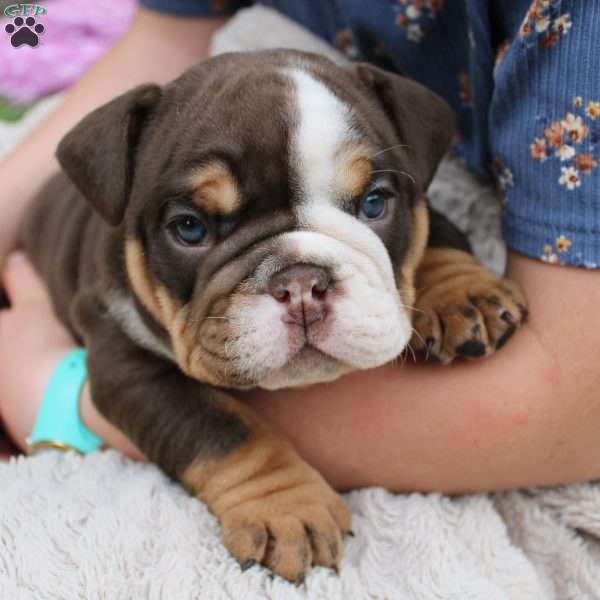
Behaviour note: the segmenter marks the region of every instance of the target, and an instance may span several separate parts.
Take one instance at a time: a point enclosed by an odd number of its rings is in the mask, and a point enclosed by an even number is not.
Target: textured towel
[[[304,586],[297,588],[255,566],[244,574],[219,541],[218,525],[204,505],[189,496],[152,465],[136,464],[111,451],[86,457],[49,453],[33,458],[19,458],[0,466],[0,600],[141,600],[301,599],[324,600],[600,600],[600,485],[588,484],[544,490],[528,490],[492,495],[475,495],[452,499],[438,494],[392,494],[378,488],[348,493],[356,537],[347,539],[346,552],[339,576],[321,567],[310,572]],[[504,250],[499,239],[499,206],[494,192],[479,186],[455,161],[446,161],[438,173],[432,192],[433,201],[469,232],[479,254],[501,270]],[[314,48],[313,41],[262,8],[239,16],[217,42],[219,49],[259,47],[262,31],[278,32],[269,45],[292,43],[297,47]]]
[[[32,458],[20,458],[0,467],[0,599],[5,600],[83,600],[162,599],[169,600],[266,599],[362,600],[366,599],[417,600],[588,600],[600,598],[600,487],[590,484],[541,491],[523,491],[492,495],[477,495],[452,499],[436,494],[393,495],[381,489],[362,490],[346,496],[353,513],[354,538],[347,538],[345,557],[338,577],[324,567],[311,570],[304,586],[297,588],[255,566],[244,574],[219,541],[218,524],[203,504],[190,497],[152,465],[136,464],[111,451],[86,457],[51,453]]]

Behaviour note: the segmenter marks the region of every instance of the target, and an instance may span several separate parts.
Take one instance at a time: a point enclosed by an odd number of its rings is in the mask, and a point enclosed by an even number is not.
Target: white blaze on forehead
[[[298,174],[304,198],[312,202],[331,202],[335,172],[334,166],[338,159],[337,154],[342,146],[350,141],[353,137],[350,108],[346,105],[323,83],[307,72],[300,69],[286,70],[294,85],[294,100],[297,113],[297,123],[292,136],[291,157]]]

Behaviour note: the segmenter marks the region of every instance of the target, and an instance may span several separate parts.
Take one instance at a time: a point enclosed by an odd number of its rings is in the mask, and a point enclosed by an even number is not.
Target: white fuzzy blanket
[[[600,487],[594,483],[542,491],[532,490],[451,499],[437,494],[393,495],[379,488],[348,493],[356,538],[349,539],[339,577],[321,567],[310,572],[303,587],[297,588],[256,567],[243,574],[219,541],[218,525],[206,508],[161,474],[155,466],[132,463],[112,451],[83,458],[55,453],[19,459],[0,465],[0,598],[8,600],[83,600],[160,599],[171,600],[268,599],[513,600],[600,600]],[[435,184],[434,201],[470,232],[479,252],[499,269],[504,252],[498,238],[498,204],[493,193],[478,186],[455,162],[445,163]],[[292,25],[271,22],[274,17],[260,8],[236,19],[232,28],[218,39],[218,48],[260,46],[261,31],[277,32],[277,39],[270,35],[269,45],[291,44],[302,47],[315,47],[312,39],[298,33]],[[8,143],[5,129],[1,141]]]

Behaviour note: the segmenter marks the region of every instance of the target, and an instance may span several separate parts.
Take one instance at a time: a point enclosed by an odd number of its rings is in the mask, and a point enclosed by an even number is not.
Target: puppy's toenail
[[[245,572],[256,564],[256,560],[252,559],[247,559],[241,566],[242,573],[243,572]]]
[[[500,349],[508,340],[513,334],[516,330],[516,326],[510,326],[505,332],[498,340],[496,343],[496,349]]]
[[[336,544],[332,542],[329,543],[330,554],[333,560],[335,561],[337,558],[338,552]]]

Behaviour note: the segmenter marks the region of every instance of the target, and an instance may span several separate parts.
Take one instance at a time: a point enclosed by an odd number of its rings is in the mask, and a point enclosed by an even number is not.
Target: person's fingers
[[[49,298],[42,281],[23,252],[13,252],[8,256],[3,276],[3,280],[6,293],[12,305],[14,306],[24,302],[40,302],[49,304]]]

